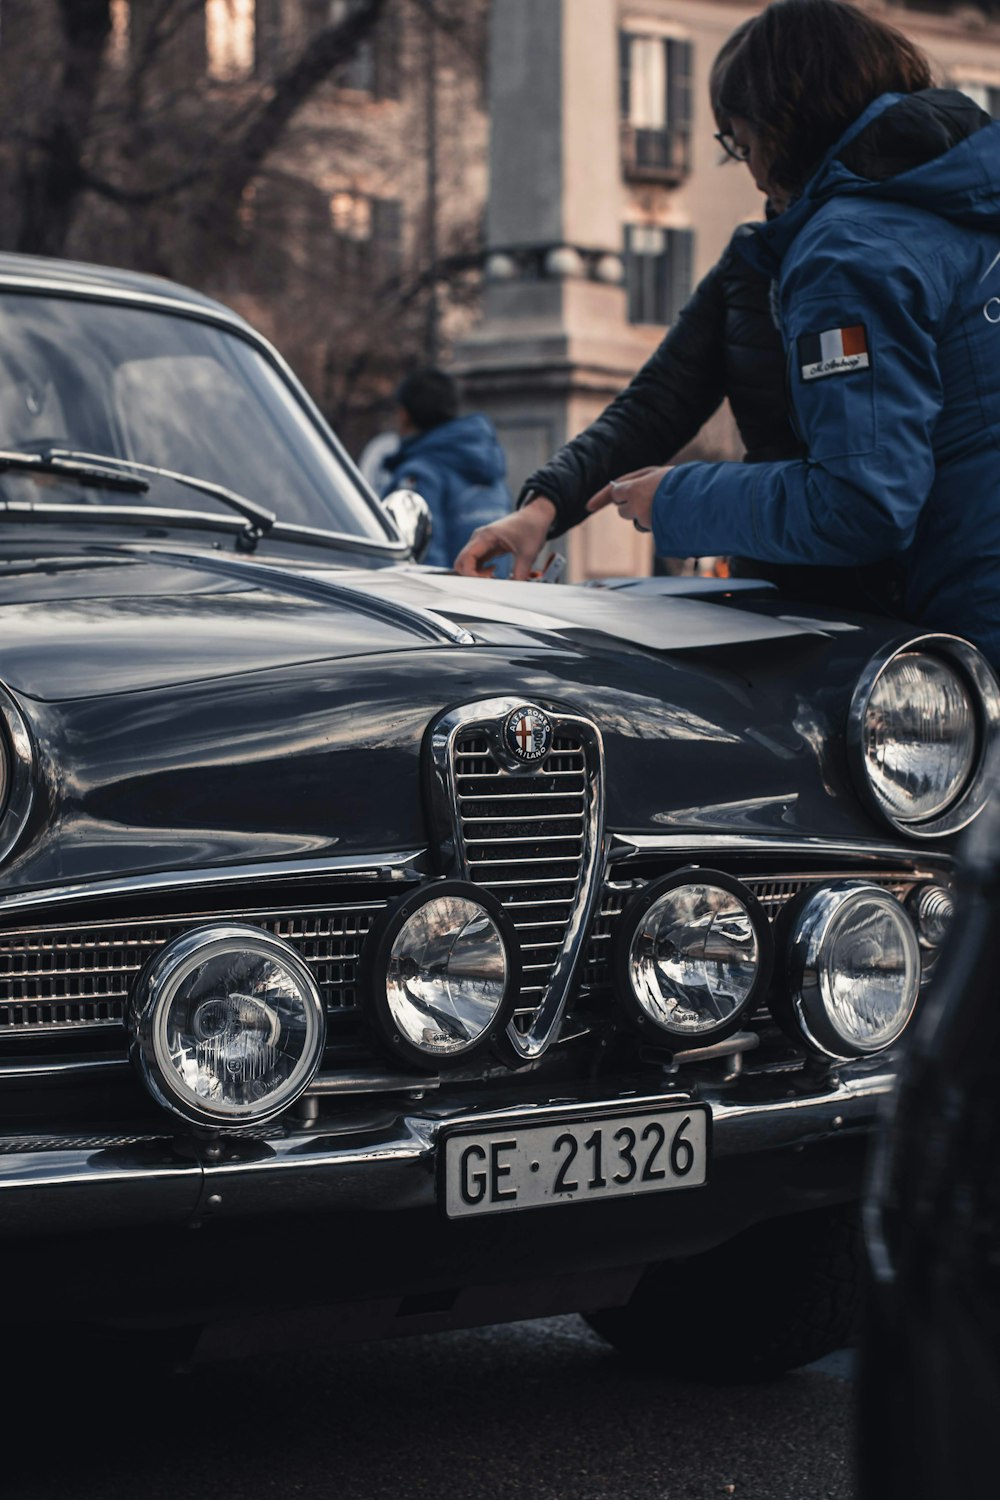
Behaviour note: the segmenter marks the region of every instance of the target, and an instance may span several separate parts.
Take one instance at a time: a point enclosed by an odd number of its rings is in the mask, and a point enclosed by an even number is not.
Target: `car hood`
[[[4,563],[0,627],[0,678],[17,693],[49,701],[95,697],[303,664],[446,645],[473,647],[551,644],[555,648],[620,645],[672,653],[800,636],[811,628],[808,623],[658,591],[637,598],[632,591],[492,582],[416,569],[355,570],[281,566],[251,559],[127,545]]]

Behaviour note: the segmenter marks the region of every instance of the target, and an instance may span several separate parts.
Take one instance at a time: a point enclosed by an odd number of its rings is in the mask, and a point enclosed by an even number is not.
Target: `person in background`
[[[784,346],[770,305],[771,278],[743,258],[738,246],[750,227],[740,226],[717,263],[698,285],[657,349],[627,387],[585,431],[575,437],[523,484],[516,513],[477,531],[459,556],[455,570],[470,577],[503,553],[512,554],[515,579],[529,578],[536,554],[547,538],[557,536],[588,519],[588,501],[618,476],[668,460],[692,440],[725,399],[729,401],[745,450],[744,463],[755,464],[802,457],[803,448],[790,420]],[[746,556],[729,559],[733,576],[762,578],[810,601],[881,611],[892,608],[892,575],[883,568],[776,566]],[[745,21],[720,49],[709,81],[714,105],[727,63],[750,23]],[[785,203],[781,196],[766,205],[767,218],[774,218]],[[720,137],[729,164],[743,159]]]
[[[747,551],[776,563],[857,564],[892,556],[902,565],[904,616],[926,627],[967,636],[1000,666],[1000,126],[958,90],[927,87],[928,61],[902,34],[843,0],[776,0],[752,20],[726,65],[715,113],[722,134],[743,158],[761,190],[787,199],[782,214],[750,235],[740,249],[764,272],[774,275],[796,420],[806,446],[802,458],[748,468],[730,463],[652,468],[611,483],[590,505],[614,504],[622,518],[653,532],[659,552],[675,556]]]
[[[480,413],[459,415],[459,388],[454,378],[438,368],[424,368],[407,375],[397,389],[399,448],[385,460],[388,476],[381,487],[383,495],[400,488],[418,491],[430,507],[433,527],[430,545],[422,561],[428,565],[451,567],[473,530],[510,513],[512,501],[505,479],[507,462],[491,421]]]

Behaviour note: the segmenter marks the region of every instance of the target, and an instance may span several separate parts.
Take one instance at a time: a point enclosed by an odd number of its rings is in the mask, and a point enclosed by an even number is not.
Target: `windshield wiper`
[[[217,499],[245,518],[249,524],[236,538],[240,550],[253,551],[262,537],[275,525],[278,516],[272,511],[222,485],[192,475],[110,455],[54,448],[38,455],[0,451],[0,472],[7,468],[79,478],[82,483],[143,494],[150,489],[149,483],[138,476],[145,474],[167,479]]]
[[[88,455],[73,455],[60,449],[37,454],[15,451],[0,451],[0,472],[13,469],[34,473],[77,478],[83,485],[120,490],[133,493],[143,493],[149,490],[150,484],[140,477],[122,473],[117,469],[91,461]]]

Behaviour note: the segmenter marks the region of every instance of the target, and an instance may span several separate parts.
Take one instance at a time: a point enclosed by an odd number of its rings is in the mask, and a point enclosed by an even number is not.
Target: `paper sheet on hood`
[[[806,633],[795,623],[689,598],[642,596],[577,586],[462,578],[452,574],[397,569],[352,575],[349,585],[458,620],[475,633],[476,619],[571,636],[584,632],[597,632],[640,646],[656,650],[695,648],[792,637]]]

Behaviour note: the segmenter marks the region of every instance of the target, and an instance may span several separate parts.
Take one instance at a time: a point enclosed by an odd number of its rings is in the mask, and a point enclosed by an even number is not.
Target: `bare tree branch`
[[[353,57],[360,43],[371,35],[385,8],[386,0],[360,0],[342,21],[326,26],[316,33],[295,59],[274,81],[272,94],[232,151],[232,158],[223,171],[231,193],[237,196],[279,141],[291,119],[337,66]]]

